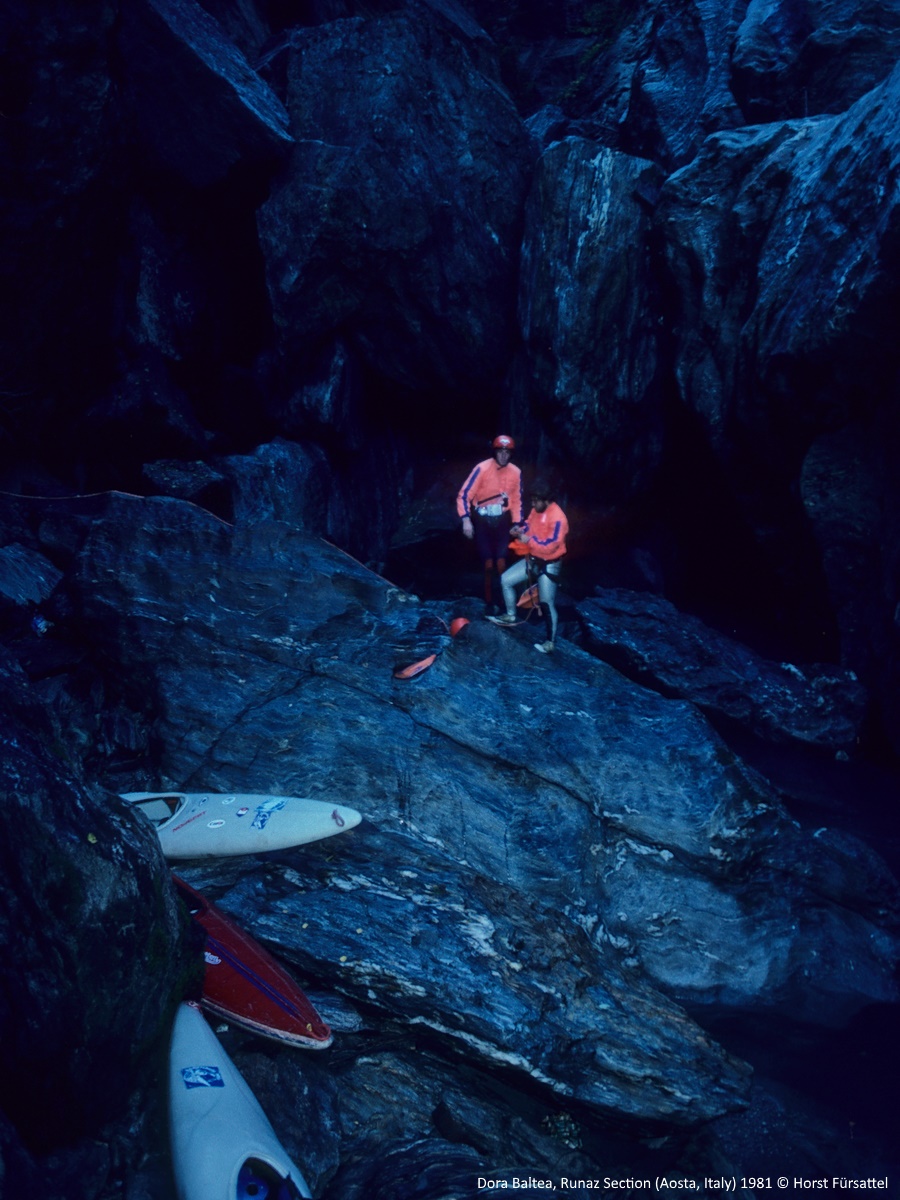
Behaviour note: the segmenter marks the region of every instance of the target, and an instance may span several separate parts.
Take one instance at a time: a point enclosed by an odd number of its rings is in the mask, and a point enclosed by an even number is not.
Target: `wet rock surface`
[[[585,932],[519,893],[460,866],[453,852],[437,850],[409,832],[368,829],[343,847],[269,859],[265,871],[243,879],[219,898],[222,907],[246,921],[253,911],[253,933],[276,946],[306,976],[323,976],[339,964],[342,991],[458,1052],[477,1070],[501,1069],[513,1084],[520,1074],[526,1086],[535,1079],[559,1096],[598,1115],[655,1124],[690,1124],[742,1104],[748,1069],[724,1056],[679,1010],[618,966],[616,952],[592,946]],[[205,869],[200,878],[215,881],[215,872]]]
[[[753,862],[789,864],[795,835],[771,794],[727,752],[693,707],[656,696],[574,649],[551,665],[536,661],[530,645],[485,625],[468,626],[413,689],[393,679],[393,669],[422,617],[420,604],[341,554],[277,522],[236,530],[178,501],[118,498],[92,526],[79,561],[76,604],[104,656],[141,683],[154,701],[162,778],[201,787],[339,795],[373,819],[401,816],[423,833],[466,848],[466,860],[488,876],[497,876],[497,845],[503,845],[504,880],[563,905],[600,940],[608,933],[647,957],[659,982],[710,999],[722,988],[751,1002],[785,1002],[799,981],[793,951],[793,898],[772,920],[742,912],[752,894]],[[745,946],[695,962],[694,938],[708,938],[717,912],[759,956],[751,967]],[[443,650],[439,635],[419,648]],[[815,966],[802,987],[814,992]],[[210,689],[209,671],[223,683]],[[530,798],[523,811],[519,788]]]
[[[24,714],[15,686],[27,658],[45,704],[43,727],[62,729],[63,714],[81,713],[85,760],[110,791],[170,786],[335,797],[365,813],[363,826],[317,847],[185,868],[183,873],[291,965],[301,981],[349,1000],[361,1015],[336,1042],[337,1079],[301,1054],[232,1043],[289,1146],[319,1181],[320,1194],[356,1196],[387,1186],[392,1163],[453,1196],[467,1171],[503,1168],[493,1130],[514,1129],[520,1145],[574,1113],[567,1151],[580,1171],[613,1127],[625,1130],[624,1170],[656,1139],[668,1170],[708,1120],[741,1109],[751,1098],[749,1069],[704,1032],[698,1014],[734,1009],[800,1017],[812,1027],[844,1022],[868,1003],[892,1003],[898,905],[895,884],[877,856],[851,837],[824,829],[809,838],[787,817],[775,793],[724,745],[692,703],[652,693],[568,642],[548,661],[532,653],[530,627],[508,633],[478,620],[449,637],[450,607],[421,603],[337,549],[275,519],[232,525],[183,500],[112,495],[76,500],[18,500],[3,512],[19,543],[60,563],[52,629],[12,644],[6,693]],[[48,641],[86,646],[107,704],[115,697],[120,717],[102,754],[77,704],[71,663],[55,692],[47,690],[30,646]],[[404,1120],[389,1118],[364,1082],[367,1071],[416,1092]],[[392,677],[399,657],[425,650],[438,655],[433,666],[411,684]],[[422,1051],[443,1083],[426,1086],[410,1065]],[[552,1173],[550,1144],[538,1142],[528,1161]],[[494,1081],[529,1098],[526,1112],[496,1094]],[[476,1114],[463,1101],[459,1070],[475,1080]],[[317,1114],[301,1145],[295,1115],[313,1106]],[[164,895],[157,850],[145,866]],[[149,719],[149,737],[141,749],[134,734]],[[160,984],[171,999],[180,991],[172,976]]]
[[[866,709],[867,695],[853,673],[836,667],[768,662],[752,652],[749,648],[711,629],[700,620],[681,613],[667,601],[656,595],[619,589],[602,591],[578,605],[586,648],[637,681],[665,695],[690,700],[710,716],[724,718],[761,737],[777,741],[794,741],[826,750],[845,751],[852,749],[859,738]]]

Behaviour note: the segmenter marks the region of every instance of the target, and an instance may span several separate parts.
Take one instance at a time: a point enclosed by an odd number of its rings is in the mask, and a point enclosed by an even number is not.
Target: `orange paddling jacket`
[[[511,462],[501,468],[493,457],[477,464],[467,478],[457,495],[457,513],[460,518],[472,515],[473,510],[477,513],[480,507],[496,508],[498,512],[485,514],[497,516],[509,510],[514,524],[518,524],[522,517],[521,470]]]
[[[567,518],[558,504],[552,501],[542,513],[532,509],[522,527],[523,532],[528,533],[528,541],[525,547],[529,554],[546,561],[553,561],[564,556],[566,552],[566,539],[569,529]]]

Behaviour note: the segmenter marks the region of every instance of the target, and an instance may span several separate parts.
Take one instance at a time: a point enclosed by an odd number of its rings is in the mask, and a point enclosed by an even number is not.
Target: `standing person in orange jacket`
[[[497,611],[493,595],[494,574],[500,575],[504,572],[511,529],[522,520],[521,472],[510,460],[515,444],[512,436],[501,434],[494,438],[492,445],[493,457],[476,464],[463,484],[457,496],[457,513],[462,522],[462,530],[465,537],[474,540],[484,567],[484,595],[487,615]]]
[[[558,623],[558,615],[555,600],[569,526],[564,512],[554,500],[550,487],[543,481],[537,481],[531,489],[532,510],[515,535],[527,551],[527,557],[520,560],[503,573],[501,580],[506,612],[500,616],[488,616],[491,621],[502,626],[515,625],[516,588],[537,576],[538,594],[545,618],[547,638],[544,642],[536,644],[535,649],[542,653],[551,653],[554,649]]]

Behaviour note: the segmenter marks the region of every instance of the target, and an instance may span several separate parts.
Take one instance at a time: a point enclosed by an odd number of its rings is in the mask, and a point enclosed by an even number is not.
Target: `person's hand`
[[[473,523],[470,517],[465,516],[462,521],[462,527],[463,535],[468,539],[472,539],[474,535]]]

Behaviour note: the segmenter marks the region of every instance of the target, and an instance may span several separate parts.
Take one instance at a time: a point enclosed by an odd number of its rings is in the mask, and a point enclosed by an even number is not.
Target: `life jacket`
[[[541,514],[532,508],[522,529],[529,534],[528,542],[522,544],[530,555],[545,561],[554,561],[564,556],[566,552],[566,539],[569,529],[567,518],[557,503],[551,502]]]
[[[457,513],[460,518],[467,516],[498,517],[509,511],[514,523],[520,523],[522,516],[521,470],[511,462],[500,468],[495,459],[491,458],[476,464],[457,495]]]

